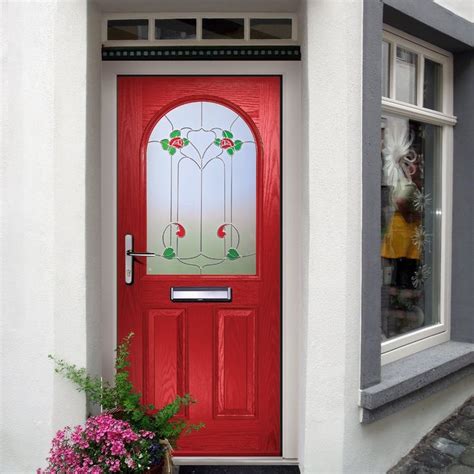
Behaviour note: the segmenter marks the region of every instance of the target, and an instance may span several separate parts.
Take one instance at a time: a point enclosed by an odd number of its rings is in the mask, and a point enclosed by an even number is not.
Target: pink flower
[[[132,469],[136,468],[136,460],[143,458],[143,450],[148,450],[150,445],[148,440],[154,438],[154,433],[146,431],[134,432],[130,424],[122,420],[115,419],[112,415],[103,414],[88,419],[84,426],[77,426],[72,429],[67,427],[57,432],[52,442],[50,453],[47,459],[48,467],[44,470],[38,469],[36,474],[57,474],[67,472],[73,472],[77,474],[101,474],[107,472],[120,472],[125,465]]]

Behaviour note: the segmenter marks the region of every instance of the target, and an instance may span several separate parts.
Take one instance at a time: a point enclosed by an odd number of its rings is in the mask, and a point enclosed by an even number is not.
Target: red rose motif
[[[226,236],[225,228],[227,225],[228,224],[224,224],[220,226],[217,231],[217,236],[222,239]]]
[[[184,146],[184,142],[182,138],[180,137],[173,137],[169,142],[169,146],[180,149],[181,148]]]
[[[220,142],[220,147],[224,150],[234,146],[234,141],[228,138],[222,138]]]
[[[183,238],[186,234],[186,232],[184,226],[178,223],[172,223],[175,224],[177,227],[176,235],[180,238]]]

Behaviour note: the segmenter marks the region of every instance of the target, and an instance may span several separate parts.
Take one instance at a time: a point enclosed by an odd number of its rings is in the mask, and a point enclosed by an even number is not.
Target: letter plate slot
[[[178,302],[230,302],[232,299],[232,289],[229,287],[172,287],[170,297],[171,301]]]

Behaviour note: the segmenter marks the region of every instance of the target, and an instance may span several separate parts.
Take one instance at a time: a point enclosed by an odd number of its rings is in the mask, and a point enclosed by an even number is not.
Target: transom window
[[[451,207],[452,128],[456,121],[452,114],[452,59],[450,54],[391,28],[387,27],[382,42],[382,110],[381,133],[381,232],[380,253],[381,275],[381,293],[382,361],[386,363],[433,345],[449,340],[450,296],[450,251]]]
[[[132,45],[205,44],[235,45],[240,44],[296,44],[297,34],[296,15],[291,13],[239,14],[194,14],[190,13],[180,14],[108,14],[103,20],[103,31],[102,35],[103,43],[109,45],[123,45],[128,43]]]

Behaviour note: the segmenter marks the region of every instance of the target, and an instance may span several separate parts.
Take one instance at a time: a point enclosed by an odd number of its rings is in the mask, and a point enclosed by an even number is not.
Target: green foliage
[[[163,257],[169,260],[173,259],[176,255],[174,249],[171,247],[169,247],[165,249],[163,253]]]
[[[162,146],[163,150],[168,150],[169,146],[169,140],[167,139],[162,139],[160,142]]]
[[[196,402],[189,394],[178,396],[170,403],[161,409],[157,409],[154,405],[142,405],[141,394],[136,392],[129,378],[128,368],[130,364],[129,359],[129,346],[134,333],[130,333],[117,348],[115,365],[116,371],[114,384],[102,381],[100,377],[89,376],[84,368],[80,368],[63,360],[50,355],[48,356],[55,362],[55,371],[74,383],[78,391],[85,392],[91,402],[101,405],[103,410],[110,411],[114,416],[130,423],[134,430],[145,430],[154,432],[157,439],[168,439],[173,446],[181,434],[202,428],[205,424],[189,424],[178,415],[182,408]]]
[[[227,257],[229,260],[235,260],[241,257],[239,253],[236,249],[232,248],[231,248],[228,250]]]

